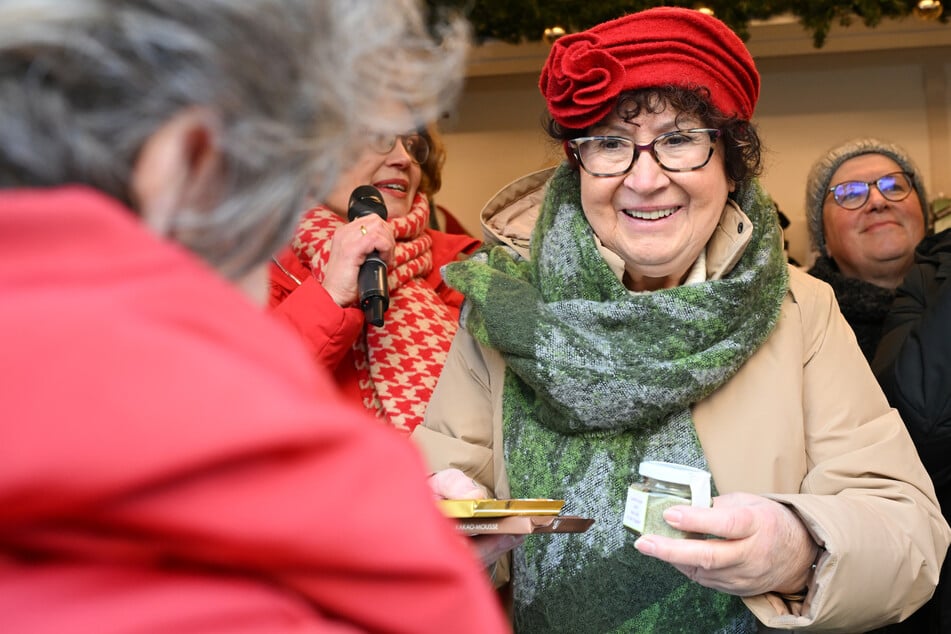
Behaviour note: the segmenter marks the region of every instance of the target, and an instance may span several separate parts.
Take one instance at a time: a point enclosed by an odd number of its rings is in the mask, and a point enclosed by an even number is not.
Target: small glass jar
[[[684,465],[657,461],[645,461],[640,464],[639,473],[643,480],[629,486],[624,517],[624,526],[640,534],[653,534],[676,538],[698,538],[703,536],[697,534],[684,532],[670,526],[663,518],[663,513],[667,508],[677,505],[686,505],[711,507],[710,484],[710,476],[709,472]]]

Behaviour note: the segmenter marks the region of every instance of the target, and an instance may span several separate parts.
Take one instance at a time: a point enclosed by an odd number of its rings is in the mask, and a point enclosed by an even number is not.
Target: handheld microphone
[[[383,313],[388,309],[389,300],[386,263],[380,258],[378,251],[374,250],[369,254],[359,270],[358,277],[359,300],[367,321],[377,327],[384,325]],[[385,220],[388,215],[382,195],[378,189],[369,185],[362,185],[353,190],[349,201],[348,212],[349,221],[372,214],[376,214]]]

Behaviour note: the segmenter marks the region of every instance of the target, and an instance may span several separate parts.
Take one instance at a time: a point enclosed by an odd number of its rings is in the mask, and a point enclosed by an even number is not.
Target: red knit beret
[[[571,129],[584,129],[600,121],[610,113],[619,94],[624,91],[670,84],[689,88],[704,87],[709,90],[712,104],[725,115],[750,121],[759,93],[760,79],[752,58],[741,39],[720,20],[695,10],[675,7],[659,7],[631,14],[596,26],[586,31],[563,36],[554,42],[540,77],[540,89],[547,102],[550,114],[558,124]]]

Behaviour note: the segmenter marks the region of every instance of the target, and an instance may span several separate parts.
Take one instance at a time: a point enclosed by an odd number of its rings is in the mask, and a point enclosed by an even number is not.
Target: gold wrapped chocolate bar
[[[521,499],[488,499],[447,499],[439,501],[441,510],[446,516],[456,518],[483,517],[497,517],[517,515],[557,515],[564,506],[564,500],[539,498]]]
[[[456,519],[457,530],[468,535],[493,533],[502,534],[572,533],[584,532],[594,523],[593,519],[574,516],[559,516],[565,500],[545,499],[455,499],[453,500],[440,500],[441,511],[447,516]]]

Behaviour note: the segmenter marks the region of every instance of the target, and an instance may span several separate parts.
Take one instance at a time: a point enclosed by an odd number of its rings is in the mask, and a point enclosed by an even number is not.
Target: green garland
[[[435,16],[447,11],[460,11],[471,20],[476,41],[499,40],[512,43],[541,40],[547,27],[561,26],[568,32],[579,31],[625,14],[657,6],[708,7],[745,40],[749,38],[749,22],[755,19],[763,20],[783,14],[795,15],[806,30],[812,33],[814,46],[821,49],[832,25],[836,23],[846,26],[856,19],[870,27],[878,25],[882,19],[904,17],[914,14],[918,0],[693,0],[687,2],[646,0],[506,0],[425,0]],[[948,19],[946,12],[935,18],[946,24]]]

